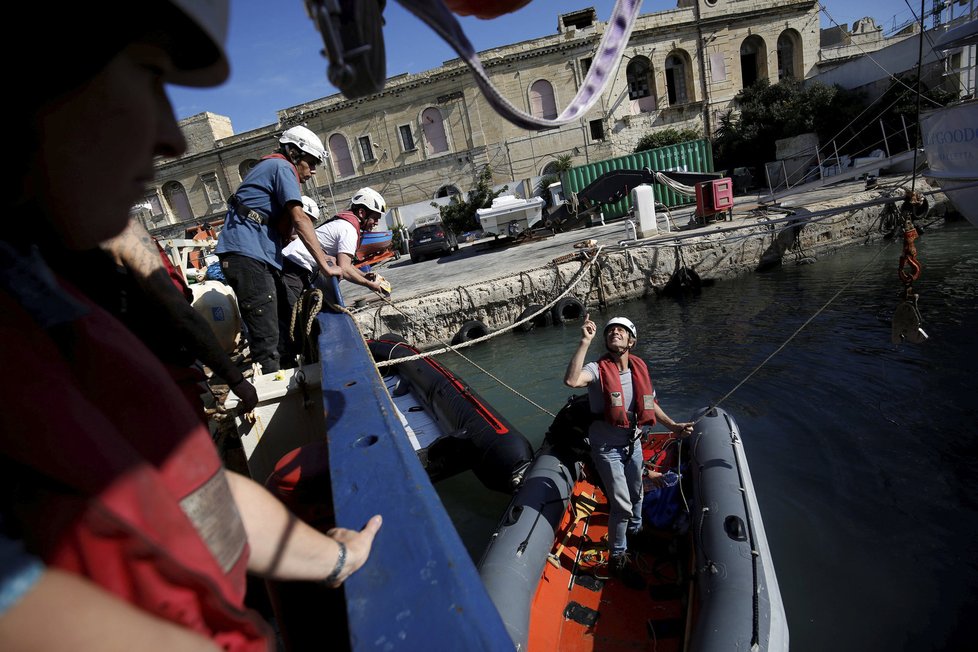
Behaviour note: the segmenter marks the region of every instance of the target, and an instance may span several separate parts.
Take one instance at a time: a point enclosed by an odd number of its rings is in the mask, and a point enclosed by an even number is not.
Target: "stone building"
[[[370,186],[381,192],[393,207],[469,191],[483,166],[490,165],[496,182],[524,181],[546,173],[559,155],[570,155],[574,166],[630,153],[641,136],[662,128],[694,128],[709,139],[738,92],[758,79],[806,78],[815,74],[819,53],[819,14],[816,0],[678,0],[676,8],[640,15],[622,59],[602,97],[585,117],[574,123],[541,132],[526,131],[498,117],[477,89],[465,64],[457,58],[427,72],[390,77],[383,92],[352,101],[338,94],[278,111],[278,124],[235,135],[227,118],[206,112],[181,121],[190,146],[185,156],[157,162],[157,185],[134,211],[154,234],[175,235],[196,224],[223,220],[225,202],[249,169],[275,146],[278,133],[300,123],[318,133],[329,150],[330,161],[304,189],[328,211],[344,207],[357,187]],[[579,90],[607,24],[599,20],[595,8],[588,7],[558,16],[556,34],[480,52],[480,58],[493,83],[512,104],[538,116],[554,118]]]

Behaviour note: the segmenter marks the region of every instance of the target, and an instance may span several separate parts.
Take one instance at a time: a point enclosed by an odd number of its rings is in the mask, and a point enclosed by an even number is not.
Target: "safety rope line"
[[[458,350],[493,338],[530,321],[549,310],[572,290],[584,277],[587,270],[605,253],[622,251],[629,254],[629,247],[598,245],[589,259],[587,249],[578,253],[587,259],[566,288],[549,303],[529,316],[510,325],[481,337],[455,345],[446,342],[440,338],[434,338],[443,344],[443,348],[421,353],[394,361],[381,361],[376,363],[378,368],[437,355],[450,351],[454,352],[502,386],[550,416],[555,415],[516,390],[464,355]],[[723,403],[791,342],[805,328],[860,277],[865,270],[885,251],[891,246],[892,242],[884,247],[848,282],[797,329],[774,351],[729,391],[713,404],[693,425]],[[781,223],[808,225],[824,221],[839,214],[873,206],[894,202],[896,198],[889,196],[875,200],[833,209],[827,209],[813,213],[799,214],[767,221],[763,226],[771,226]],[[639,242],[634,246],[649,247],[675,247],[681,249],[681,241],[692,238],[730,232],[760,226],[755,223],[730,227],[708,234],[688,234],[645,243]],[[555,285],[559,278],[559,258],[547,264],[519,274],[555,267]],[[382,300],[413,324],[414,320],[387,297],[380,296]],[[722,238],[720,242],[738,240],[757,235],[748,234],[731,238]],[[912,194],[917,198],[940,192],[940,190],[926,193],[918,192]],[[355,320],[355,313],[345,308],[340,309]],[[511,278],[512,274],[497,277],[486,282]],[[380,315],[379,309],[376,318]]]
[[[540,405],[505,382],[460,352],[454,347],[440,338],[436,338],[441,343],[456,354],[490,378],[498,384],[524,400],[551,417],[556,418],[556,415]],[[399,358],[395,361],[389,357],[387,361],[379,361],[375,363],[378,368],[398,364],[402,362],[415,360],[433,355],[435,353],[429,353]],[[414,323],[409,316],[402,311],[386,298],[382,299],[388,303],[396,310],[402,314],[409,322]]]
[[[405,303],[435,296],[442,293],[447,294],[457,292],[460,288],[453,288],[446,290],[439,290],[434,292],[409,296],[399,300],[399,303]],[[518,272],[519,275],[527,275],[533,272],[540,271],[555,267],[554,262],[549,262],[543,265]],[[495,284],[500,281],[508,280],[512,278],[513,274],[504,274],[481,282],[485,285]],[[352,314],[357,314],[373,308],[367,306],[352,309]],[[572,261],[563,261],[567,263]]]
[[[879,250],[864,266],[813,314],[792,333],[789,337],[729,391],[713,404],[697,419],[693,422],[694,426],[711,413],[732,395],[772,359],[778,354],[819,315],[854,283],[894,242],[890,242]]]
[[[424,352],[408,358],[400,358],[397,362],[409,361],[442,354],[448,351],[457,352],[458,349],[468,347],[496,337],[534,319],[550,309],[563,298],[585,277],[585,273],[600,256],[602,247],[598,246],[591,257],[580,268],[565,289],[550,302],[537,311],[523,319],[517,321],[510,325],[483,336],[455,345],[447,344],[439,338],[435,338],[444,344],[444,348]],[[387,298],[381,297],[383,301],[414,323],[411,318]],[[387,366],[383,362],[377,366]],[[587,252],[582,252],[586,256]]]
[[[378,368],[429,357],[449,351],[453,352],[501,386],[549,416],[555,418],[556,414],[543,407],[459,351],[461,349],[485,341],[509,331],[518,326],[530,321],[550,309],[570,292],[585,276],[585,272],[598,260],[601,250],[600,245],[595,251],[593,256],[586,260],[562,293],[557,296],[553,301],[527,317],[508,326],[481,337],[466,341],[458,345],[453,345],[440,338],[436,338],[445,348],[396,359],[376,362]],[[383,301],[406,318],[410,323],[415,324],[414,320],[387,297],[381,296]],[[352,314],[346,311],[352,318]]]

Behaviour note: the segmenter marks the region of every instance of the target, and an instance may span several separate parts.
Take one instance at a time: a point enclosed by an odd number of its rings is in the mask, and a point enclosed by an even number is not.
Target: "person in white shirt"
[[[373,273],[363,273],[353,264],[363,233],[373,229],[387,209],[384,198],[373,189],[367,187],[359,190],[352,196],[350,209],[339,213],[315,230],[318,241],[328,260],[341,268],[343,279],[356,283],[376,292],[385,292]],[[319,269],[312,255],[299,239],[294,239],[284,249],[283,281],[288,291],[290,307],[294,305],[302,291],[311,287]],[[313,211],[318,215],[318,206],[309,198],[304,198],[303,204],[308,212]]]

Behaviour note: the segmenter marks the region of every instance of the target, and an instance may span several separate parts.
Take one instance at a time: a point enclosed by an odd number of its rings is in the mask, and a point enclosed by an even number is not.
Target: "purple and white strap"
[[[541,130],[560,126],[580,118],[595,104],[608,84],[628,42],[641,6],[641,0],[617,0],[607,27],[598,47],[597,53],[580,89],[562,113],[554,119],[546,119],[535,117],[517,108],[502,96],[490,80],[472,45],[464,33],[455,15],[439,0],[398,0],[399,3],[439,34],[459,55],[471,69],[481,90],[492,107],[502,116],[517,126],[532,130]]]

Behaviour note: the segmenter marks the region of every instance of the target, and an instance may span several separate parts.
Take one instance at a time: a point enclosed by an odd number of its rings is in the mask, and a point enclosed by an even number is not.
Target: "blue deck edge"
[[[373,514],[381,513],[384,520],[366,564],[344,583],[351,650],[398,650],[431,649],[448,642],[450,649],[512,651],[514,647],[466,549],[410,443],[358,327],[348,314],[323,310],[317,318],[321,333],[318,344],[322,372],[322,396],[326,419],[331,479],[337,525],[359,530]],[[333,304],[343,306],[337,283],[332,277]]]

